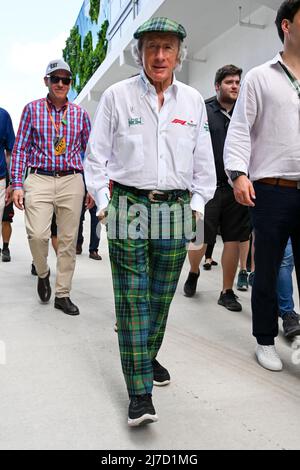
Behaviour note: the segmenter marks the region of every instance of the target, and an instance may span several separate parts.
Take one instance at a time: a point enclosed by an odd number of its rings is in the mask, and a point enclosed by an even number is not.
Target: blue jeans
[[[293,289],[292,274],[294,266],[294,262],[292,246],[291,239],[289,239],[285,250],[283,259],[280,267],[277,284],[278,302],[279,314],[282,318],[286,313],[293,312],[294,308],[293,295]]]

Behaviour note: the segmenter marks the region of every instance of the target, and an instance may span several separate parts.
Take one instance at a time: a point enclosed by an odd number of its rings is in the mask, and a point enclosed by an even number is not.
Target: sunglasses
[[[63,77],[54,75],[51,75],[47,77],[49,78],[51,83],[53,84],[57,84],[61,81],[63,84],[64,85],[70,85],[72,78],[67,77]]]

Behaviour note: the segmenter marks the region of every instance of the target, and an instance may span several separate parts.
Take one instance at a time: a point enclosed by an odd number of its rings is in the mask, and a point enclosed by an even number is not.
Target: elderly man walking
[[[170,374],[156,359],[163,340],[170,304],[174,295],[186,253],[186,239],[176,220],[176,211],[182,214],[182,208],[186,206],[203,215],[205,203],[213,197],[216,186],[214,162],[205,106],[201,95],[194,89],[176,80],[174,70],[183,61],[185,29],[179,24],[166,18],[154,18],[141,25],[134,35],[136,40],[135,55],[142,70],[140,74],[111,86],[103,95],[98,108],[90,138],[84,165],[87,187],[96,200],[99,217],[103,218],[109,197],[106,174],[113,183],[112,197],[108,210],[109,248],[113,279],[119,343],[122,366],[130,400],[128,422],[131,427],[158,420],[152,401],[152,385],[167,385],[170,381]],[[130,227],[139,215],[139,236],[126,231],[126,225]],[[162,222],[163,213],[171,208],[175,213],[170,215],[170,224]],[[157,208],[161,209],[161,217],[156,218],[152,215]],[[114,231],[112,226],[114,220],[118,221]]]
[[[54,307],[70,315],[79,315],[79,309],[70,299],[71,284],[75,266],[76,254],[76,242],[83,198],[85,193],[82,164],[82,154],[85,152],[90,130],[90,122],[87,113],[77,105],[69,102],[67,96],[72,80],[69,65],[62,60],[53,60],[48,64],[44,80],[49,92],[47,97],[32,102],[25,106],[22,116],[12,156],[12,175],[13,199],[16,207],[23,210],[25,205],[25,220],[29,243],[33,260],[38,276],[38,294],[43,303],[48,302],[51,296],[50,271],[47,261],[51,222],[55,212],[58,231],[57,271]],[[23,175],[29,166],[28,176],[23,184]]]

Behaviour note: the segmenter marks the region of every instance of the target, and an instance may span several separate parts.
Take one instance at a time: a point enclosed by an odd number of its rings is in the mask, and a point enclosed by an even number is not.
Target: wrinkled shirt
[[[290,80],[282,68],[279,62],[284,63],[280,53],[274,59],[249,71],[243,82],[241,89],[229,127],[225,144],[224,157],[225,168],[227,172],[236,170],[249,174],[249,178],[253,181],[268,177],[279,177],[292,180],[300,180],[300,100],[296,91]]]
[[[89,191],[95,199],[99,212],[106,207],[109,199],[108,180],[112,180],[128,186],[149,190],[157,189],[162,190],[187,189],[192,192],[191,208],[204,214],[204,206],[214,195],[216,187],[216,178],[214,160],[204,101],[198,91],[174,79],[172,84],[164,93],[164,103],[160,110],[156,91],[142,71],[140,75],[114,84],[103,93],[94,120],[84,162],[85,180]]]

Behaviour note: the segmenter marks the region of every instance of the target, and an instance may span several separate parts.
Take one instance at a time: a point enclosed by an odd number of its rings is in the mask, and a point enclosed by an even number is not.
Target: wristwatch
[[[235,181],[238,177],[243,175],[246,176],[246,173],[245,173],[241,171],[231,171],[229,172],[230,174],[230,179],[233,181]]]

